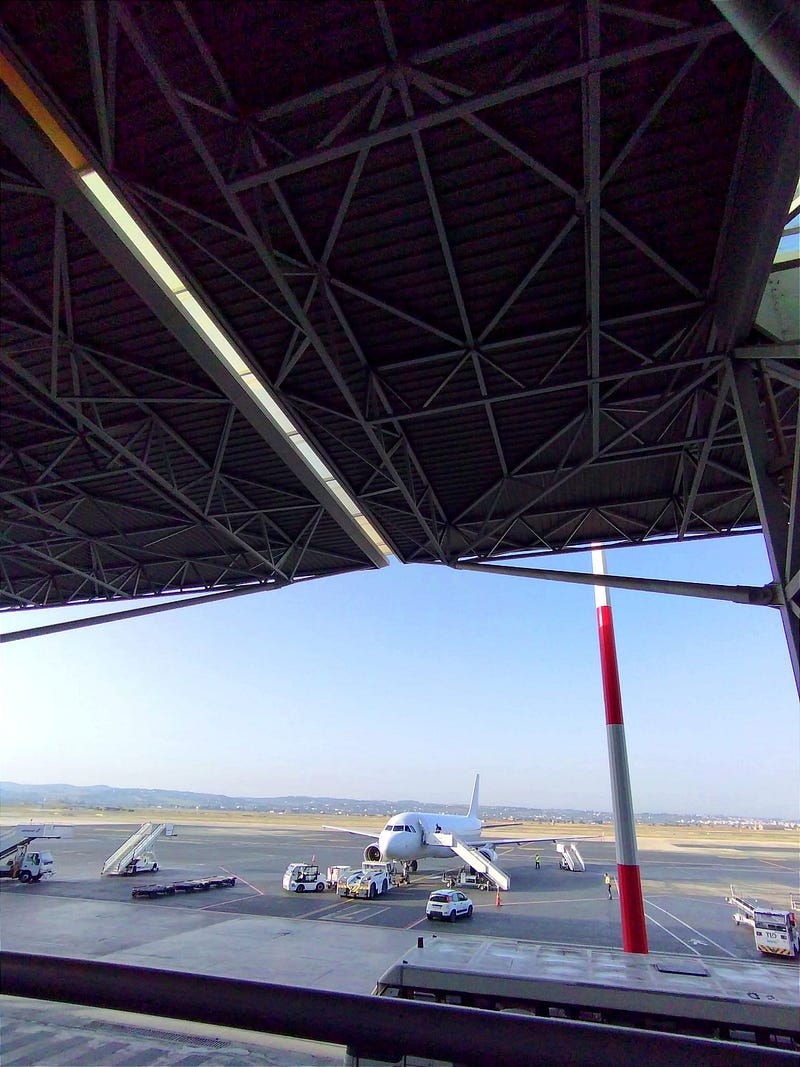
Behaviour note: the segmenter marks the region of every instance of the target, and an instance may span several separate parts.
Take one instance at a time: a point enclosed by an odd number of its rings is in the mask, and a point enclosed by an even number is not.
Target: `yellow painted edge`
[[[0,54],[0,79],[73,169],[77,170],[87,166],[87,160],[35,93],[6,58]]]

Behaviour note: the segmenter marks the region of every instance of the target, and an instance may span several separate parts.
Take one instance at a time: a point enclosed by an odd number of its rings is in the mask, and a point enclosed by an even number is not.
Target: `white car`
[[[464,893],[454,889],[448,889],[431,892],[426,908],[426,916],[430,921],[436,918],[453,922],[460,916],[471,917],[473,913],[473,903]]]

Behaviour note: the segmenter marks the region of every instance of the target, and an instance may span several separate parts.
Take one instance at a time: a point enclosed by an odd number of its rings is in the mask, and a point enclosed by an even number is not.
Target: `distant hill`
[[[217,794],[167,790],[114,787],[105,785],[75,786],[63,783],[51,784],[25,784],[3,781],[0,785],[0,805],[21,804],[46,807],[65,807],[107,810],[158,808],[186,810],[205,810],[339,814],[359,814],[382,817],[390,813],[405,810],[425,810],[463,813],[464,805],[444,805],[437,801],[413,799],[364,799],[301,796],[251,797],[234,797]],[[576,822],[602,822],[610,820],[610,813],[581,811],[573,809],[534,809],[515,806],[482,806],[481,815],[490,819],[534,819]]]
[[[335,815],[362,815],[378,818],[404,810],[440,811],[457,814],[464,813],[465,805],[447,805],[437,801],[413,799],[363,799],[301,796],[281,796],[257,798],[171,790],[113,787],[105,785],[77,786],[66,784],[25,784],[2,781],[0,785],[0,806],[21,805],[48,808],[71,808],[113,811],[161,808],[181,810],[275,812]],[[513,805],[485,806],[481,806],[481,816],[488,820],[503,820],[600,824],[613,822],[611,812],[565,808],[531,808]],[[792,820],[751,818],[714,814],[637,813],[637,823],[657,825],[684,825],[691,824],[763,827],[770,825],[787,828],[798,824]]]

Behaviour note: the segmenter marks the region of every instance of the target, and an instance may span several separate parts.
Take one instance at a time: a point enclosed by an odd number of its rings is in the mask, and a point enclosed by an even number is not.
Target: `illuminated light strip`
[[[392,555],[392,551],[352,497],[297,428],[274,397],[175,269],[112,188],[88,160],[38,95],[5,57],[0,53],[0,79],[77,175],[89,200],[148,273],[162,285],[203,340],[236,377],[276,429],[282,434],[315,477],[356,522],[361,530],[384,556]]]
[[[314,448],[305,438],[227,335],[158,248],[118,196],[95,169],[81,170],[79,176],[92,201],[114,230],[149,273],[159,281],[193,327],[222,363],[230,370],[273,425],[285,438],[315,477],[356,522],[360,529],[383,555],[392,555],[391,550],[375,527],[362,512],[358,504],[334,475]]]
[[[142,264],[164,284],[169,292],[176,294],[187,289],[186,283],[176,273],[139,224],[96,170],[90,169],[80,171],[79,176],[89,194],[94,205],[112,226],[115,231]]]

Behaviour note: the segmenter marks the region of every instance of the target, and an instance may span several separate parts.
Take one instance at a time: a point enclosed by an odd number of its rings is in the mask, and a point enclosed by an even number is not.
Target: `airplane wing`
[[[514,845],[520,845],[528,843],[537,843],[552,842],[550,843],[592,840],[600,840],[600,835],[569,836],[551,835],[543,837],[510,838],[506,839],[494,838],[484,838],[468,842],[471,847],[478,848],[482,845],[492,847]]]
[[[367,831],[363,831],[350,828],[345,828],[327,825],[323,825],[322,829],[326,831],[333,831],[340,832],[370,839],[376,842],[380,834],[380,831],[373,832]]]

